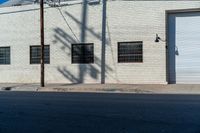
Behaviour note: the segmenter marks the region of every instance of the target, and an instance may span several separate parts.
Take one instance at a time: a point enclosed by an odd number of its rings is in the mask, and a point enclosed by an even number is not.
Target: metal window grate
[[[41,57],[40,58],[41,52],[40,54],[41,50],[41,46],[30,46],[30,64],[40,64],[40,59]],[[45,45],[44,48],[44,62],[45,64],[49,64],[50,62],[50,52],[49,45]]]
[[[119,42],[118,45],[118,62],[121,63],[136,62],[143,62],[143,42],[139,41],[137,42]]]
[[[72,44],[72,63],[94,63],[94,52],[93,43],[83,43],[79,44]]]
[[[10,47],[0,47],[0,64],[10,64]]]

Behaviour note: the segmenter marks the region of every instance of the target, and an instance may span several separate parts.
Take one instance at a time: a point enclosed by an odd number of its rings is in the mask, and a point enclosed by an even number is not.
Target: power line
[[[60,8],[58,6],[57,10],[58,9],[60,13],[67,25],[70,30],[77,41],[80,42],[78,38],[74,32],[73,31],[73,30],[67,21]]]

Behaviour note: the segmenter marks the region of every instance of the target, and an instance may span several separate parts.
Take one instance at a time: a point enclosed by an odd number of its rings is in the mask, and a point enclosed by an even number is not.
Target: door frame
[[[169,19],[169,15],[174,14],[187,13],[191,13],[200,12],[200,8],[193,8],[189,9],[184,9],[170,10],[166,10],[165,13],[165,30],[166,34],[165,32],[166,44],[166,80],[168,84],[170,84],[169,81],[170,81],[169,78],[169,65],[168,67],[169,63],[169,59],[168,58],[169,54],[170,54],[168,49],[169,41],[168,37],[170,36],[168,34],[169,30],[168,23]]]

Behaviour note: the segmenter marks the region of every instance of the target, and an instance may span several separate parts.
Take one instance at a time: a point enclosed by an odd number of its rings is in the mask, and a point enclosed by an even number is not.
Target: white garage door
[[[168,20],[168,53],[168,61],[169,83],[192,84],[200,84],[200,12],[195,12],[191,13],[188,13],[170,14]]]

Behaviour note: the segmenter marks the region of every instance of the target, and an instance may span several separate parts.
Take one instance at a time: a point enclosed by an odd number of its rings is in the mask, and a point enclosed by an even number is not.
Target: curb
[[[94,92],[111,93],[156,93],[153,91],[136,87],[134,88],[132,88],[128,87],[130,88],[123,87],[125,88],[119,87],[108,87],[96,86],[98,87],[90,86],[73,86],[69,87],[39,87],[38,90],[40,92]]]

